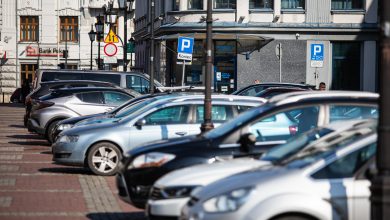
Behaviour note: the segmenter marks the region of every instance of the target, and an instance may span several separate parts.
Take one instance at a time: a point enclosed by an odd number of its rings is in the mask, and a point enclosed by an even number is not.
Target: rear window
[[[42,73],[41,83],[42,82],[60,80],[82,80],[82,75],[81,73],[63,72],[54,72],[46,71]]]
[[[84,79],[87,80],[92,80],[96,81],[109,82],[115,84],[119,86],[120,84],[120,82],[121,76],[117,74],[111,74],[93,73],[85,73],[84,75]]]

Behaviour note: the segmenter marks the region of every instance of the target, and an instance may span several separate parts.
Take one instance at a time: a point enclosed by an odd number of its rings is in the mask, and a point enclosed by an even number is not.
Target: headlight
[[[175,158],[175,155],[171,154],[164,153],[152,152],[153,153],[148,153],[137,157],[133,160],[129,167],[129,169],[138,168],[155,167],[159,167]]]
[[[212,198],[208,200],[203,203],[203,209],[207,212],[230,212],[238,210],[247,200],[250,193],[253,189],[254,188],[249,187],[247,188],[243,188],[232,191]]]
[[[60,143],[62,142],[63,143],[73,143],[78,141],[79,136],[77,135],[63,135],[65,136],[62,136],[56,141]]]
[[[61,130],[61,131],[69,129],[73,127],[73,125],[71,124],[60,124],[57,129],[57,130]]]

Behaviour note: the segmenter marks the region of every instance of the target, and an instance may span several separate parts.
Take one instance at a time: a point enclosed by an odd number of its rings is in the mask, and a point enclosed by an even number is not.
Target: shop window
[[[273,7],[273,0],[250,0],[249,3],[249,8],[252,9],[271,9],[272,11]]]
[[[203,0],[188,0],[188,9],[191,10],[203,10]]]
[[[214,0],[214,9],[236,9],[236,0]]]
[[[35,74],[35,70],[38,69],[38,65],[36,64],[21,64],[21,81],[24,82],[26,80],[28,80],[29,83],[32,83],[32,81],[34,78]]]
[[[284,9],[305,9],[305,0],[281,0],[281,8]]]
[[[38,16],[21,16],[20,19],[20,41],[38,41],[39,37],[39,20]]]
[[[73,42],[77,42],[78,40],[78,17],[74,16],[63,16],[61,17],[60,18],[60,33],[61,31],[60,38],[60,42],[66,42],[64,41]]]
[[[362,10],[364,9],[363,5],[364,1],[362,0],[332,0],[331,3],[331,9],[334,10]]]
[[[361,52],[361,44],[358,42],[334,42],[332,45],[332,53],[333,57],[332,62],[332,79],[331,90],[360,90],[360,74]]]

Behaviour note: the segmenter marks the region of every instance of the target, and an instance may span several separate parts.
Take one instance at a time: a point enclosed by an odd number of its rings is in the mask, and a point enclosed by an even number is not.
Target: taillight
[[[41,109],[52,106],[53,105],[55,104],[53,102],[45,101],[37,101],[37,106],[36,110]]]
[[[297,133],[298,129],[298,127],[294,125],[293,126],[289,126],[289,129],[290,135],[295,135]]]

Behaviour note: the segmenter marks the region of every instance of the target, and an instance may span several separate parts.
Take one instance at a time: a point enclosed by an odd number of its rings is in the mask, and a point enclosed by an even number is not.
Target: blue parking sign
[[[177,52],[180,53],[192,54],[193,53],[194,39],[195,38],[183,37],[179,37],[178,40],[178,48]]]
[[[324,45],[322,44],[311,44],[311,60],[318,61],[323,61],[324,59]]]

